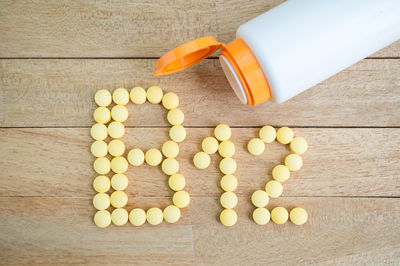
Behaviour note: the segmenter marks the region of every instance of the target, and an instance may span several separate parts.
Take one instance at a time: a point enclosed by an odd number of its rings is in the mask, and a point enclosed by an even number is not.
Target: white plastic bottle
[[[178,71],[199,62],[221,47],[221,53],[220,60],[223,70],[236,94],[242,102],[251,105],[259,104],[270,99],[278,103],[283,102],[313,86],[388,45],[400,39],[400,0],[289,0],[240,26],[236,33],[237,39],[226,45],[219,43],[212,37],[204,37],[184,44],[171,51],[159,59],[155,75],[167,74]]]

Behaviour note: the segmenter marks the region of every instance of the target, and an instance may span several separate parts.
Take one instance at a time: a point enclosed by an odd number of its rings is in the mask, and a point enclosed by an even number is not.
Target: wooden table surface
[[[281,0],[248,1],[244,0],[104,1],[45,1],[2,0],[0,4],[0,234],[0,264],[58,264],[62,263],[119,264],[243,264],[292,264],[400,264],[400,42],[395,43],[283,104],[266,103],[255,107],[240,105],[225,78],[215,56],[177,74],[161,77],[152,77],[157,58],[170,49],[186,41],[209,35],[223,42],[232,40],[239,25],[279,4]],[[157,85],[179,95],[188,133],[178,158],[192,198],[190,206],[183,210],[181,219],[177,224],[147,225],[137,228],[130,225],[100,229],[93,224],[92,181],[96,175],[92,169],[93,158],[90,153],[92,116],[95,105],[93,97],[97,90]],[[256,136],[260,127],[268,124],[276,127],[289,126],[309,141],[309,149],[303,157],[304,165],[284,186],[283,197],[271,200],[268,209],[278,205],[288,207],[301,206],[308,210],[310,220],[303,226],[269,224],[259,227],[250,219],[253,208],[250,202],[251,192],[262,188],[269,179],[272,167],[281,162],[289,150],[276,143],[269,144],[263,156],[251,157],[246,150],[247,140]],[[217,185],[221,176],[217,168],[219,158],[213,154],[211,167],[206,170],[196,170],[190,160],[200,148],[201,140],[212,133],[218,122],[232,125],[237,152],[239,188],[238,223],[232,228],[223,227],[219,221],[221,188]],[[165,119],[166,111],[159,106],[147,104],[142,106],[129,105],[130,114],[124,139],[128,149],[158,147],[167,139],[168,125]],[[172,192],[159,168],[144,166],[136,170],[129,169],[128,210],[135,206],[145,208],[152,206],[164,207],[171,203]]]

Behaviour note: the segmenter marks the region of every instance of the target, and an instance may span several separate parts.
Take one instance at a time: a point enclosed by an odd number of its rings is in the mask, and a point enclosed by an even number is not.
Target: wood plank
[[[300,206],[306,208],[309,214],[309,222],[300,227],[291,224],[277,225],[270,223],[264,226],[259,226],[252,222],[249,217],[253,209],[247,198],[240,198],[237,208],[239,219],[237,224],[231,228],[222,227],[217,218],[221,209],[215,197],[194,197],[189,207],[183,210],[182,219],[174,225],[164,223],[153,228],[147,224],[139,228],[128,225],[121,227],[110,226],[106,229],[96,228],[92,221],[94,210],[90,205],[90,198],[18,197],[0,197],[0,245],[1,251],[0,258],[4,264],[41,264],[78,263],[97,264],[101,263],[114,264],[180,264],[242,264],[250,265],[257,264],[279,264],[283,262],[291,265],[320,263],[325,264],[398,264],[400,260],[400,209],[399,199],[343,198],[282,198],[275,200],[268,208],[280,205],[290,208]],[[135,198],[136,205],[146,208],[147,198]],[[162,206],[165,199],[160,198],[157,206]]]
[[[71,1],[63,0],[50,3],[46,0],[32,1],[23,1],[3,0],[0,4],[0,57],[158,57],[173,48],[187,41],[204,36],[211,35],[224,42],[228,42],[234,39],[236,30],[241,24],[274,7],[283,2],[282,0],[259,0],[253,1],[239,0],[231,1],[215,0],[189,1],[185,0],[163,1],[126,1],[122,0],[112,1]],[[397,42],[372,56],[385,57],[400,57],[400,42]]]
[[[213,126],[220,121],[236,126],[250,126],[270,124],[275,125],[318,126],[379,126],[400,126],[400,93],[400,60],[364,60],[339,74],[282,104],[269,102],[253,107],[240,104],[226,80],[217,60],[208,60],[183,72],[163,77],[152,77],[156,60],[97,60],[0,60],[0,79],[3,97],[0,112],[4,114],[0,125],[4,127],[13,127],[92,126],[92,114],[95,107],[93,99],[95,91],[104,88],[110,90],[120,87],[131,88],[138,85],[145,87],[157,84],[167,91],[177,92],[181,100],[180,108],[185,112],[185,124],[193,126]],[[125,123],[130,126],[166,126],[165,113],[160,106],[148,104],[140,106],[129,105],[130,112],[135,114]],[[154,111],[161,112],[163,115],[154,115]]]
[[[294,128],[295,134],[306,138],[309,143],[309,150],[303,155],[304,167],[299,171],[292,174],[292,178],[284,184],[284,196],[400,196],[400,185],[398,181],[400,170],[400,158],[398,150],[400,143],[400,129],[376,129]],[[96,175],[92,169],[94,159],[90,153],[90,145],[92,141],[89,135],[89,129],[82,128],[39,129],[0,129],[0,152],[1,156],[0,165],[3,174],[0,180],[0,196],[59,196],[64,197],[93,195],[92,182]],[[267,145],[266,152],[260,157],[251,156],[247,151],[246,146],[250,138],[257,136],[258,128],[234,128],[232,139],[236,145],[236,153],[234,157],[238,163],[237,175],[239,182],[238,195],[249,196],[257,189],[262,189],[270,178],[273,166],[283,163],[284,158],[289,152],[288,148],[277,143]],[[193,155],[200,150],[201,139],[214,133],[212,128],[187,128],[188,137],[180,146],[181,151],[178,157],[180,164],[180,171],[187,179],[187,190],[194,196],[218,196],[222,193],[218,184],[221,174],[218,169],[220,157],[213,154],[211,166],[205,170],[199,170],[194,167],[192,161]],[[172,196],[172,191],[168,188],[167,177],[161,172],[160,167],[142,166],[139,168],[130,167],[127,173],[131,184],[126,191],[130,197]],[[167,140],[168,128],[127,128],[123,140],[126,144],[127,150],[136,147],[146,150],[153,147],[160,148],[163,142]]]

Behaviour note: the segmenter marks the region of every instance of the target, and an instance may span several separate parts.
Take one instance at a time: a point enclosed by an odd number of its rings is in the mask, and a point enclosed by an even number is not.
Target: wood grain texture
[[[301,94],[282,104],[269,102],[253,107],[240,104],[224,75],[217,60],[206,60],[200,64],[180,73],[156,78],[152,76],[156,60],[98,60],[0,60],[0,74],[3,100],[0,111],[4,114],[0,125],[10,127],[91,126],[93,122],[92,115],[95,106],[93,98],[96,91],[103,88],[111,91],[119,87],[131,88],[139,85],[145,87],[157,84],[166,91],[174,91],[180,96],[181,107],[185,114],[185,124],[192,126],[215,126],[220,120],[233,126],[249,126],[270,124],[274,125],[317,126],[400,126],[400,114],[398,106],[400,105],[400,59],[384,60],[364,60]],[[130,113],[134,114],[125,124],[131,126],[167,126],[162,107],[149,104],[138,106],[130,105]],[[155,109],[161,115],[153,115]]]

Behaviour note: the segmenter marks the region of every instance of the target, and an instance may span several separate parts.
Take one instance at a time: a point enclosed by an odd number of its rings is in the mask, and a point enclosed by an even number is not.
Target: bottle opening
[[[224,73],[227,78],[230,85],[233,89],[236,95],[243,104],[247,104],[248,101],[243,87],[235,71],[229,62],[225,57],[225,56],[221,55],[219,58],[220,63],[222,67]]]

